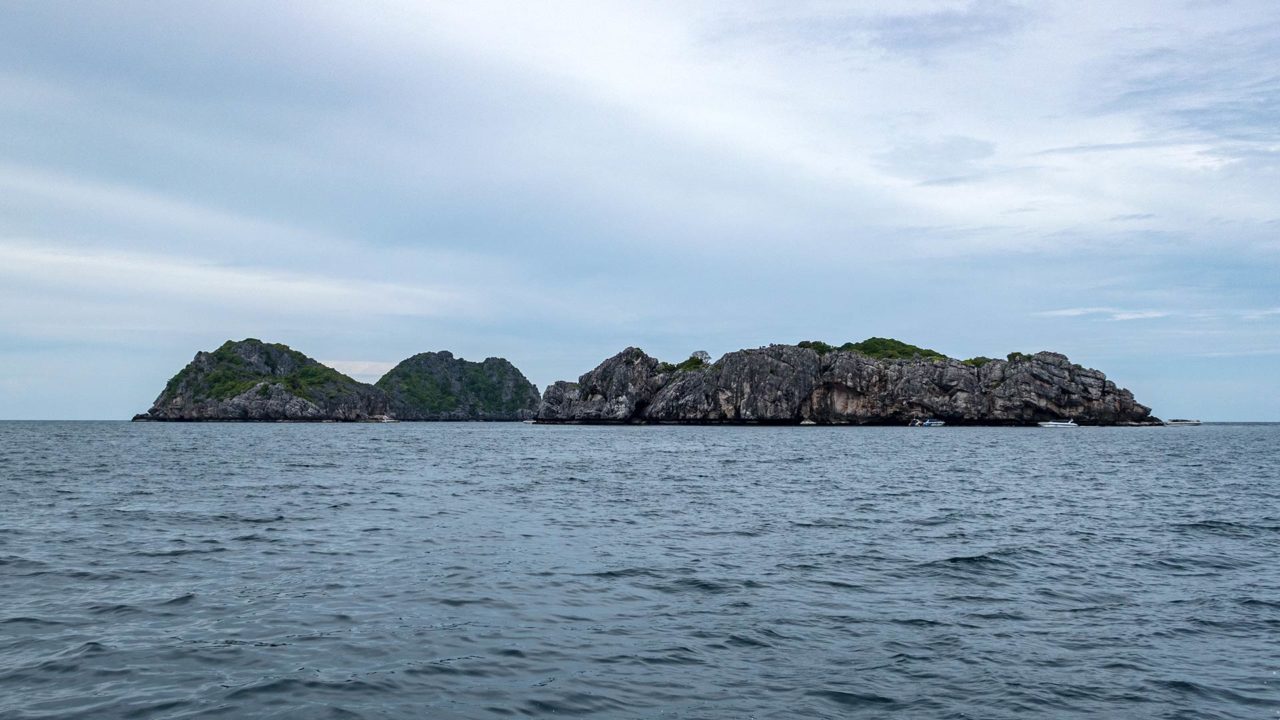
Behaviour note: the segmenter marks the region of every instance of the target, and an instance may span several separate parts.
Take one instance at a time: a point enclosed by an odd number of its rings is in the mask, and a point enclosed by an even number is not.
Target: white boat
[[[803,426],[812,426],[817,424],[816,422],[810,419],[803,419],[799,424]]]
[[[1196,419],[1171,419],[1163,422],[1165,426],[1197,426],[1202,424],[1200,420]]]
[[[1044,421],[1037,423],[1039,427],[1046,428],[1073,428],[1080,427],[1072,420],[1068,420],[1064,421]]]
[[[938,427],[945,426],[945,421],[934,419],[928,419],[922,420],[918,419],[914,419],[908,423],[910,427]]]

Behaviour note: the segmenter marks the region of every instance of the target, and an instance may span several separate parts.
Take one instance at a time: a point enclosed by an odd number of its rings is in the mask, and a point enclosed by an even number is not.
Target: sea
[[[1021,718],[1280,718],[1280,425],[1119,428],[548,426],[513,423],[292,424],[133,424],[122,422],[0,422],[0,718]]]

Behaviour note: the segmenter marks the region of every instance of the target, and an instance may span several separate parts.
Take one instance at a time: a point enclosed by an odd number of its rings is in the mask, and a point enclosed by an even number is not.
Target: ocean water
[[[968,428],[553,427],[510,424],[282,425],[270,424],[4,423],[0,425],[0,718],[481,718],[578,716],[612,718],[1276,718],[1280,705],[1280,425],[1064,430]]]

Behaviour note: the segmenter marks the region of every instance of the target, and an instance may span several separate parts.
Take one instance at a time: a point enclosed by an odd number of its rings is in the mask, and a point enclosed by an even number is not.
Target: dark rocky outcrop
[[[229,341],[213,352],[199,352],[191,363],[170,380],[149,411],[135,417],[134,421],[378,421],[387,419],[388,399],[380,390],[359,382],[284,345],[265,343],[255,338],[241,341]]]
[[[401,362],[378,381],[375,386],[389,397],[391,415],[400,420],[472,420],[503,421],[529,419],[535,416],[540,400],[537,388],[513,365],[505,359],[491,357],[481,362],[473,362],[454,357],[449,351],[418,354]]]
[[[581,377],[577,383],[559,382],[547,388],[538,417],[539,422],[616,423],[733,423],[787,424],[808,421],[820,424],[904,424],[916,419],[937,418],[952,424],[991,425],[1026,425],[1046,420],[1073,418],[1081,424],[1156,424],[1158,420],[1126,390],[1117,387],[1100,372],[1075,365],[1060,353],[1012,354],[1008,360],[957,361],[929,351],[910,359],[872,357],[857,350],[810,343],[805,346],[777,345],[728,353],[713,364],[692,367],[663,364],[636,348],[628,348]],[[897,343],[891,351],[899,357],[908,345]],[[847,347],[875,347],[868,342]]]

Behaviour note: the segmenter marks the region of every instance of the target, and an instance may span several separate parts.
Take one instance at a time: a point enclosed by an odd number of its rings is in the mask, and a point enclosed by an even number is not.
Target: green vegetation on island
[[[237,420],[260,421],[282,420],[313,421],[333,420],[356,421],[383,418],[386,413],[386,398],[371,386],[357,381],[285,345],[250,338],[240,341],[228,341],[213,351],[197,353],[194,359],[171,379],[148,412],[135,418],[140,420],[213,421]]]
[[[501,358],[489,358],[480,363],[453,357],[451,353],[443,351],[416,355],[403,361],[381,378],[374,386],[389,397],[391,414],[399,420],[515,420],[529,418],[536,412],[540,398],[537,388],[511,363]]]
[[[228,341],[211,353],[205,353],[205,362],[188,364],[167,383],[164,394],[169,396],[184,390],[195,400],[226,400],[240,395],[259,385],[259,395],[269,395],[271,385],[280,385],[294,395],[315,402],[328,400],[361,383],[283,344],[262,342],[254,337],[240,341]]]
[[[821,341],[811,340],[798,343],[799,347],[812,349],[821,356],[836,351],[857,352],[874,359],[947,359],[946,355],[930,349],[923,348],[890,338],[872,337],[857,343],[847,342],[839,346],[834,346]]]
[[[667,362],[660,362],[658,367],[660,372],[668,373],[675,372],[683,372],[700,369],[706,367],[711,364],[710,355],[704,351],[698,351],[691,354],[689,358],[679,363],[674,364]]]

